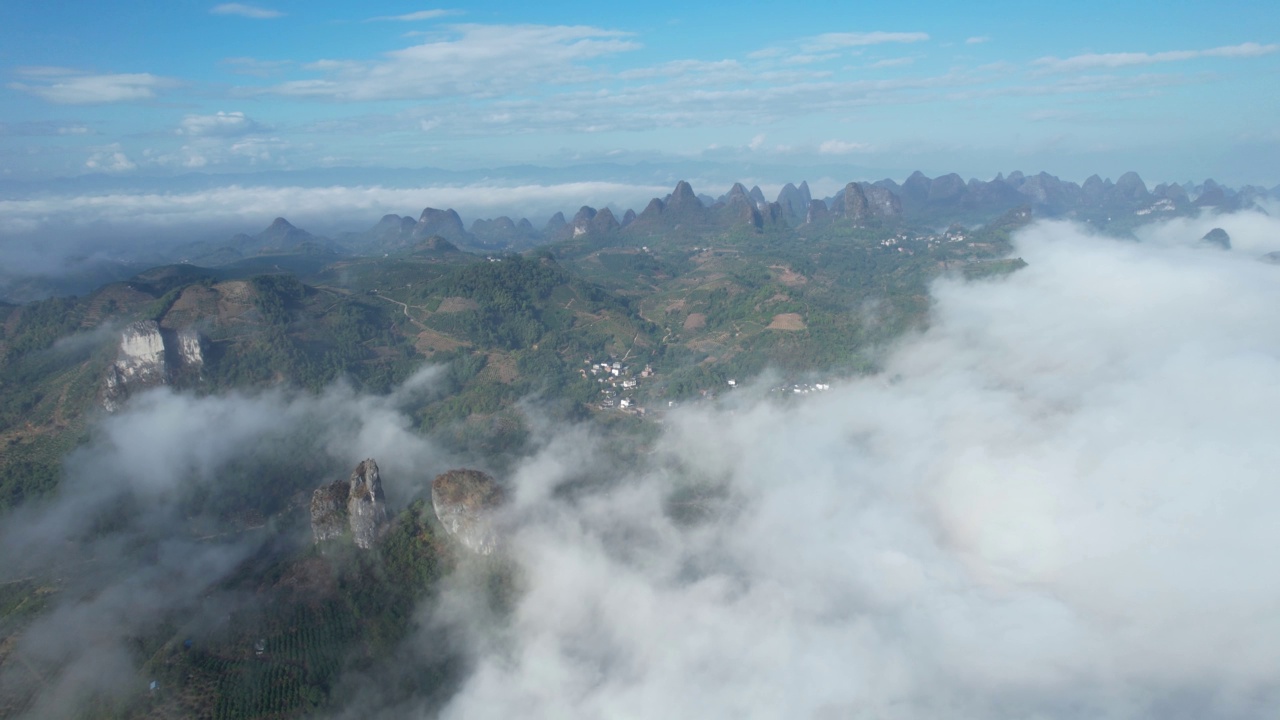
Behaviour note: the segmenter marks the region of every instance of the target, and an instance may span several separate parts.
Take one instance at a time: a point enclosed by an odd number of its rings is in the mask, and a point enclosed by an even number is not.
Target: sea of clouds
[[[1014,245],[1029,266],[1000,280],[938,280],[929,326],[898,341],[875,376],[831,380],[831,390],[781,403],[760,383],[670,413],[645,459],[620,465],[591,425],[537,425],[532,453],[504,479],[512,489],[506,548],[520,572],[522,592],[508,617],[478,612],[464,571],[422,612],[420,631],[406,641],[409,661],[438,643],[442,626],[466,656],[471,671],[440,712],[446,718],[552,717],[1073,718],[1260,717],[1280,703],[1280,582],[1270,563],[1280,539],[1280,445],[1274,438],[1280,419],[1280,268],[1257,259],[1280,248],[1280,222],[1260,212],[1162,222],[1119,241],[1065,222],[1039,222],[1017,233]],[[51,505],[5,520],[3,542],[13,558],[42,558],[73,527],[123,494],[146,499],[155,512],[95,541],[96,557],[142,545],[162,550],[125,556],[91,591],[68,594],[20,640],[48,683],[39,708],[56,714],[64,702],[120,681],[97,667],[131,668],[127,639],[138,627],[137,608],[207,611],[210,589],[262,541],[246,538],[213,545],[171,540],[182,520],[169,509],[175,483],[210,483],[238,453],[270,453],[290,436],[344,468],[370,455],[408,487],[393,505],[458,460],[412,429],[405,406],[435,383],[429,370],[389,397],[367,397],[340,385],[317,396],[279,392],[196,398],[163,390],[141,397],[122,415],[102,421],[92,441],[70,459],[64,491]],[[438,700],[386,699],[367,689],[346,715],[401,717],[438,710]],[[1228,229],[1234,249],[1225,252],[1196,241],[1215,225]]]

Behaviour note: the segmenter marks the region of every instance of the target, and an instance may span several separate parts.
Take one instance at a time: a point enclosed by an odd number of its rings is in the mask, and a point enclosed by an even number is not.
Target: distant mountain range
[[[748,188],[737,182],[719,197],[697,192],[688,181],[678,181],[669,195],[653,198],[642,208],[582,207],[569,218],[559,211],[541,223],[505,216],[475,219],[468,226],[456,209],[426,207],[416,217],[386,214],[366,230],[327,237],[307,231],[280,217],[258,233],[239,232],[224,240],[206,238],[174,245],[154,238],[140,243],[107,240],[98,247],[114,247],[109,256],[87,250],[68,256],[58,271],[21,271],[21,264],[0,270],[0,298],[20,302],[51,296],[81,294],[110,281],[122,280],[156,264],[179,262],[212,268],[248,263],[269,272],[281,256],[292,255],[291,268],[301,262],[316,266],[341,257],[442,251],[438,239],[448,240],[449,248],[482,254],[525,251],[538,246],[567,242],[595,247],[652,245],[662,237],[691,239],[740,232],[779,236],[838,231],[840,227],[891,228],[929,232],[957,225],[971,228],[986,225],[1013,209],[1025,207],[1036,217],[1071,219],[1120,236],[1151,220],[1193,215],[1202,211],[1264,210],[1263,203],[1280,199],[1280,189],[1251,186],[1229,188],[1209,179],[1199,184],[1160,184],[1150,189],[1136,173],[1126,173],[1114,181],[1093,176],[1079,184],[1042,172],[1033,176],[1017,172],[983,181],[951,174],[930,178],[917,171],[900,183],[890,179],[873,182],[850,182],[832,196],[815,198],[807,182],[787,183],[771,201],[758,186]]]
[[[1114,181],[1094,175],[1079,185],[1042,172],[1033,176],[1017,172],[982,181],[951,174],[930,178],[917,171],[901,183],[888,179],[872,182],[851,182],[832,197],[814,198],[807,183],[786,184],[771,202],[757,185],[749,189],[737,182],[722,196],[698,195],[688,181],[679,181],[668,196],[652,199],[642,210],[627,209],[620,216],[613,209],[582,206],[570,220],[558,211],[540,229],[526,218],[516,220],[506,216],[474,220],[468,228],[456,210],[426,207],[417,218],[388,214],[364,232],[347,232],[333,239],[313,235],[279,218],[257,235],[237,234],[224,243],[198,243],[181,248],[181,260],[214,267],[257,255],[288,254],[336,255],[404,252],[431,237],[443,238],[463,249],[480,252],[521,251],[543,244],[583,237],[603,238],[616,234],[638,238],[664,233],[704,233],[740,229],[761,232],[823,227],[835,223],[865,227],[938,228],[955,225],[979,226],[1015,208],[1027,206],[1035,216],[1072,219],[1121,233],[1150,220],[1189,215],[1208,209],[1225,212],[1250,208],[1262,210],[1260,201],[1280,198],[1280,187],[1270,190],[1259,187],[1227,188],[1210,179],[1198,185],[1160,184],[1150,189],[1136,173],[1128,172]]]

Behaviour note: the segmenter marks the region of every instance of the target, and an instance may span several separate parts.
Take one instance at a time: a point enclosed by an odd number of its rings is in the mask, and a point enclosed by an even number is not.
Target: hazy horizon
[[[1280,140],[1272,126],[1279,102],[1264,81],[1280,72],[1280,20],[1249,2],[1227,3],[1210,11],[1164,3],[1037,5],[1006,3],[961,8],[937,2],[884,4],[871,9],[830,3],[788,13],[768,3],[735,4],[733,11],[667,1],[618,8],[571,1],[533,6],[496,0],[451,8],[389,3],[364,13],[339,3],[289,1],[273,3],[137,4],[124,8],[85,3],[14,6],[1,33],[4,112],[0,119],[0,178],[25,181],[96,174],[119,177],[328,168],[439,168],[461,172],[523,164],[554,168],[594,163],[767,164],[797,169],[840,163],[902,177],[913,170],[986,178],[1018,168],[1080,181],[1092,173],[1114,177],[1131,170],[1159,181],[1215,180],[1232,185],[1276,185]]]

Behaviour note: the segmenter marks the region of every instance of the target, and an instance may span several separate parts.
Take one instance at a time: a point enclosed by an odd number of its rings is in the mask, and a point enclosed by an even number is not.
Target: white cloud
[[[929,40],[929,34],[921,32],[838,32],[836,33],[824,33],[808,39],[804,44],[805,50],[815,52],[853,47],[861,47],[889,43],[911,43]]]
[[[598,208],[610,204],[642,208],[650,199],[670,193],[670,187],[603,182],[580,182],[549,185],[477,184],[412,188],[356,187],[288,187],[232,186],[190,193],[117,193],[0,200],[0,225],[13,232],[32,232],[53,224],[63,228],[69,226],[161,229],[191,224],[234,223],[256,225],[287,212],[292,221],[322,223],[379,217],[385,213],[418,214],[423,207],[455,208],[466,217],[489,217],[500,214],[536,216],[588,204]],[[277,149],[267,140],[266,144],[246,144],[236,151],[270,157]],[[182,164],[190,158],[189,153],[173,157],[171,164]],[[104,153],[99,164],[111,161],[113,151]],[[155,162],[171,162],[161,155]]]
[[[212,7],[209,13],[219,15],[230,15],[256,19],[271,19],[281,17],[285,14],[279,11],[239,3],[224,3]]]
[[[264,477],[275,492],[285,485],[305,494],[325,479],[344,476],[360,459],[372,456],[378,461],[389,505],[398,509],[437,473],[453,465],[448,454],[417,433],[403,407],[434,394],[439,370],[425,367],[387,395],[365,395],[339,383],[315,394],[280,391],[199,396],[160,389],[134,396],[122,412],[95,422],[93,437],[68,456],[58,493],[44,502],[27,504],[24,514],[6,513],[0,535],[7,550],[0,567],[5,578],[30,574],[30,567],[79,566],[59,581],[62,588],[9,645],[41,680],[28,690],[25,710],[34,717],[74,717],[88,707],[95,693],[112,693],[138,683],[145,657],[132,648],[137,638],[155,630],[156,618],[179,616],[206,628],[243,605],[239,593],[219,585],[243,560],[259,552],[273,532],[239,532],[247,522],[220,520],[217,508],[234,482],[248,476],[238,463],[252,462],[254,487],[261,488]],[[319,477],[296,479],[272,469],[310,465]],[[85,532],[109,507],[114,524],[101,532]]]
[[[365,22],[393,21],[406,22],[411,22],[429,20],[447,16],[461,14],[456,10],[433,9],[429,10],[418,11],[405,14],[389,16],[379,16],[366,19]]]
[[[0,135],[21,136],[71,136],[95,134],[94,130],[87,125],[79,124],[66,124],[50,121],[27,121],[16,123],[0,123]]]
[[[1280,327],[1270,321],[1280,298],[1277,269],[1236,253],[1094,237],[1069,224],[1043,223],[1022,232],[1017,250],[1031,265],[1000,282],[938,284],[930,328],[897,348],[881,376],[851,381],[795,404],[768,403],[742,389],[725,409],[698,408],[670,416],[649,461],[610,470],[608,487],[583,491],[580,478],[604,463],[592,438],[568,432],[514,473],[516,530],[509,543],[526,583],[516,609],[501,628],[474,623],[475,669],[441,717],[892,717],[896,718],[1163,717],[1175,706],[1202,718],[1264,716],[1278,700],[1280,578],[1268,571],[1280,532],[1273,519],[1280,488],[1271,478],[1280,455],[1273,433],[1280,409]],[[674,490],[693,486],[698,519],[673,521]],[[555,490],[578,480],[571,498]]]
[[[543,86],[580,82],[595,76],[582,62],[640,48],[628,33],[585,26],[503,25],[462,24],[449,27],[454,35],[388,53],[382,61],[321,60],[308,67],[326,74],[327,78],[284,82],[268,91],[285,95],[328,98],[345,101],[426,98],[449,96],[489,97]]]
[[[87,170],[112,173],[120,173],[135,170],[138,166],[123,153],[117,144],[95,152],[85,161],[84,166]]]
[[[802,53],[784,57],[779,61],[786,65],[807,65],[825,62],[839,58],[841,54],[835,53],[812,54]]]
[[[893,67],[900,67],[910,65],[914,63],[915,57],[903,57],[899,58],[887,59],[874,62],[869,65],[870,68],[875,69]]]
[[[974,36],[966,39],[964,44],[971,45],[982,44],[990,41],[991,38],[987,36]]]
[[[701,78],[740,79],[748,76],[748,72],[738,61],[732,60],[707,61],[699,60],[678,60],[647,67],[629,69],[616,74],[616,78],[624,80],[634,80],[660,78],[675,78],[688,79],[691,75]]]
[[[764,144],[766,138],[765,134],[758,134],[752,138],[752,139],[748,145],[749,149],[755,151],[760,149]]]
[[[1220,47],[1203,50],[1171,51],[1152,53],[1124,53],[1084,54],[1062,59],[1054,57],[1045,57],[1035,60],[1034,64],[1050,72],[1067,72],[1105,68],[1117,68],[1213,57],[1226,58],[1257,57],[1274,53],[1280,50],[1280,44],[1270,44],[1264,45],[1251,42],[1237,45]]]
[[[865,152],[872,150],[870,145],[862,143],[856,143],[832,139],[823,142],[818,146],[819,153],[826,155],[841,155]]]
[[[296,62],[288,60],[261,60],[250,57],[232,57],[221,60],[220,64],[225,66],[233,73],[258,77],[267,77],[278,75],[294,66]]]
[[[145,100],[156,97],[156,90],[176,86],[176,81],[147,73],[92,74],[82,73],[78,71],[57,69],[61,72],[52,72],[47,68],[24,68],[17,72],[27,81],[10,83],[8,88],[33,94],[50,102],[61,104],[97,104]]]
[[[185,116],[175,132],[180,135],[203,137],[215,136],[220,137],[232,137],[260,131],[264,129],[260,124],[249,118],[242,111],[228,112],[219,111],[211,115],[200,115],[190,114]]]

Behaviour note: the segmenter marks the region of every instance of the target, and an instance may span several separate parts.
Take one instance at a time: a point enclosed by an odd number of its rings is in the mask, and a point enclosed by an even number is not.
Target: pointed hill
[[[477,219],[472,223],[469,232],[478,246],[486,248],[518,250],[530,248],[542,241],[542,237],[528,220],[523,218],[518,221],[514,221],[506,215],[491,219]]]
[[[798,186],[788,182],[781,190],[776,200],[790,224],[795,225],[803,221],[806,216],[812,197],[807,182],[803,182]]]
[[[301,255],[324,256],[335,256],[347,253],[346,249],[334,241],[313,234],[295,226],[283,217],[277,217],[267,228],[255,234],[238,233],[222,244],[204,242],[194,243],[180,250],[184,260],[196,265],[215,267],[227,265],[248,258],[264,256]]]
[[[457,212],[451,208],[443,210],[427,207],[422,212],[411,233],[412,237],[419,239],[434,236],[439,236],[447,239],[463,247],[470,244],[475,240],[466,230]]]

